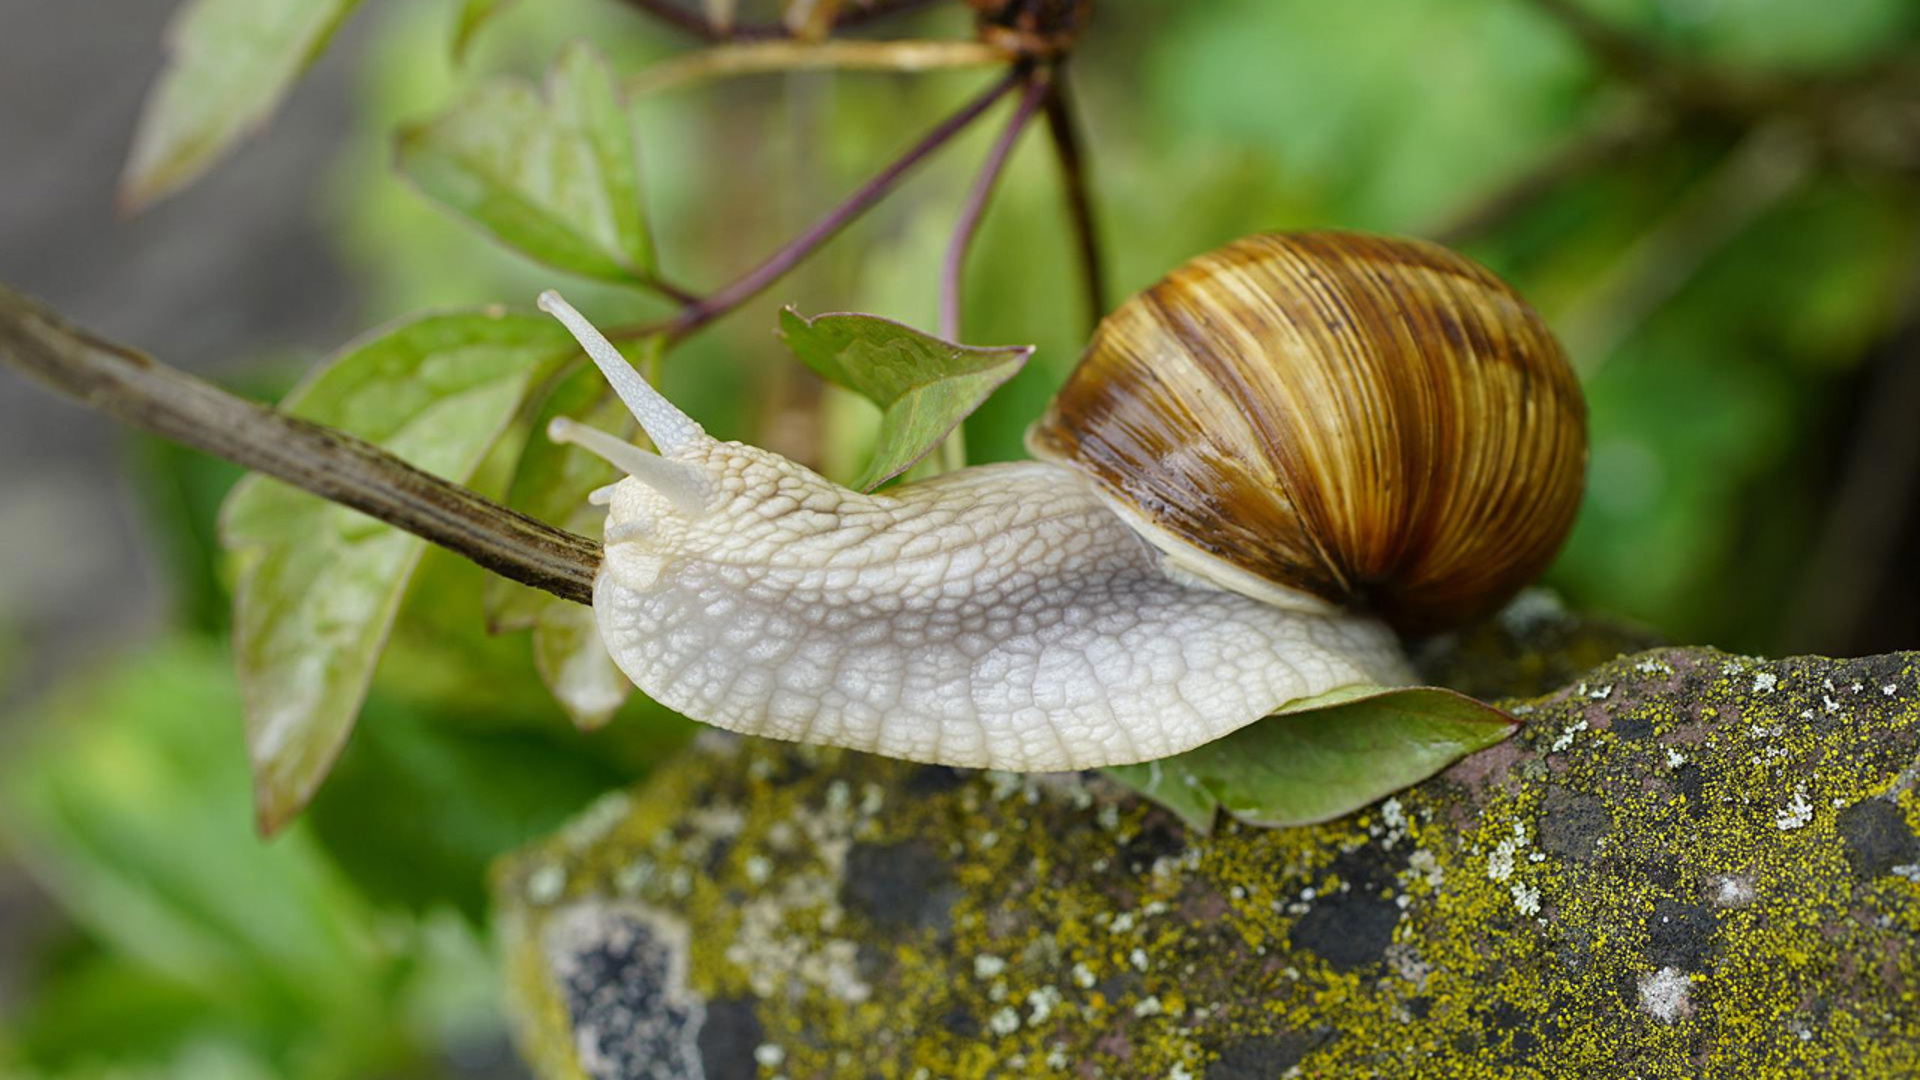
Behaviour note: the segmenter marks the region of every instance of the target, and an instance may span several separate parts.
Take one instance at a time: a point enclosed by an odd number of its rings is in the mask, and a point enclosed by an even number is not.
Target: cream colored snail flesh
[[[1565,537],[1581,492],[1585,453],[1584,405],[1563,354],[1536,314],[1485,269],[1434,245],[1340,232],[1251,236],[1194,260],[1120,306],[1101,325],[1080,365],[1028,439],[1039,461],[979,466],[871,495],[848,490],[770,451],[712,438],[638,376],[603,337],[553,292],[540,299],[581,341],[659,452],[559,419],[549,434],[601,455],[629,475],[593,497],[609,508],[593,610],[617,666],[646,694],[685,715],[723,728],[928,762],[1021,770],[1079,769],[1162,758],[1223,736],[1292,701],[1355,684],[1397,685],[1411,680],[1394,630],[1428,631],[1494,608],[1538,573]]]

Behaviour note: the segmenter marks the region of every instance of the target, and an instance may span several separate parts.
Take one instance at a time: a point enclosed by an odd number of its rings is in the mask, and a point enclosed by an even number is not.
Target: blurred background
[[[1639,620],[1674,640],[1748,652],[1852,655],[1920,647],[1920,9],[1909,0],[1117,0],[1099,5],[1071,64],[1115,298],[1210,246],[1261,228],[1339,226],[1439,237],[1518,284],[1563,335],[1587,385],[1594,430],[1589,494],[1574,536],[1547,580],[1574,607]],[[255,838],[226,631],[230,596],[212,522],[236,469],[133,434],[3,375],[0,412],[0,1076],[517,1076],[495,997],[484,890],[487,862],[652,767],[687,735],[687,725],[638,703],[596,735],[579,735],[541,687],[523,635],[485,635],[477,569],[431,553],[412,589],[353,743],[308,815],[270,843]],[[540,73],[565,41],[587,37],[630,74],[696,45],[623,0],[559,0],[506,7],[457,64],[449,46],[460,2],[365,3],[265,131],[183,193],[131,218],[115,212],[115,188],[171,11],[134,0],[7,0],[0,43],[0,277],[93,329],[258,398],[278,397],[318,360],[362,330],[425,307],[526,302],[553,283],[602,322],[660,316],[665,306],[526,263],[430,203],[391,170],[392,129],[443,112],[469,85],[503,72]],[[752,266],[991,79],[988,73],[753,76],[638,100],[646,190],[663,264],[677,280],[707,289]],[[869,311],[932,329],[942,249],[996,122],[973,129],[791,278],[670,354],[666,388],[717,435],[757,441],[843,477],[856,468],[870,416],[810,376],[771,335],[777,309]],[[967,275],[966,341],[1038,344],[1035,360],[967,425],[975,459],[1019,457],[1019,435],[1074,360],[1086,326],[1056,170],[1038,129],[1028,133],[988,214]],[[969,36],[970,14],[956,1],[862,27],[861,36]]]

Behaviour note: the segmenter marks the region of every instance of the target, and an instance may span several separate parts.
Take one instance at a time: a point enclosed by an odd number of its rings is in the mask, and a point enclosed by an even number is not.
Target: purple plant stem
[[[948,341],[960,341],[962,279],[968,253],[994,189],[1018,140],[1049,90],[1050,77],[1043,73],[1036,72],[1028,76],[1026,89],[1002,132],[990,150],[962,208],[945,255],[941,276],[938,333]]]
[[[940,124],[906,152],[823,217],[752,270],[698,302],[688,305],[665,323],[639,329],[634,336],[663,331],[669,339],[678,339],[708,324],[769,287],[892,190],[905,175],[961,132],[998,100],[1027,77],[1021,72],[1011,72]]]
[[[1097,323],[1108,309],[1104,280],[1104,261],[1096,226],[1088,170],[1063,68],[1057,65],[1045,103],[1049,132],[1061,170],[1062,180],[1078,250],[1090,326]]]

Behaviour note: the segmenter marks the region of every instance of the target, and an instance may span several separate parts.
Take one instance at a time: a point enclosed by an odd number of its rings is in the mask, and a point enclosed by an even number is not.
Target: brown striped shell
[[[1379,615],[1405,633],[1434,631],[1495,609],[1546,568],[1571,526],[1583,489],[1587,443],[1584,400],[1564,352],[1536,312],[1488,269],[1434,244],[1339,231],[1249,236],[1192,260],[1106,316],[1074,373],[1027,437],[1033,453],[1088,473],[1154,543],[1214,581],[1249,592],[1250,581],[1217,561],[1284,589]]]

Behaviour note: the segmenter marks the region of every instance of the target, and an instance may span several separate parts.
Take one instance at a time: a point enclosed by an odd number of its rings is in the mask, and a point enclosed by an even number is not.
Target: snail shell
[[[1121,305],[1100,324],[1081,362],[1027,439],[1034,455],[1073,466],[1093,478],[1115,507],[1158,547],[1198,574],[1242,592],[1306,593],[1352,611],[1373,612],[1406,634],[1437,630],[1495,609],[1545,569],[1572,525],[1583,487],[1586,451],[1585,405],[1565,354],[1538,314],[1514,291],[1478,264],[1434,244],[1345,232],[1308,232],[1250,236],[1192,260]]]

